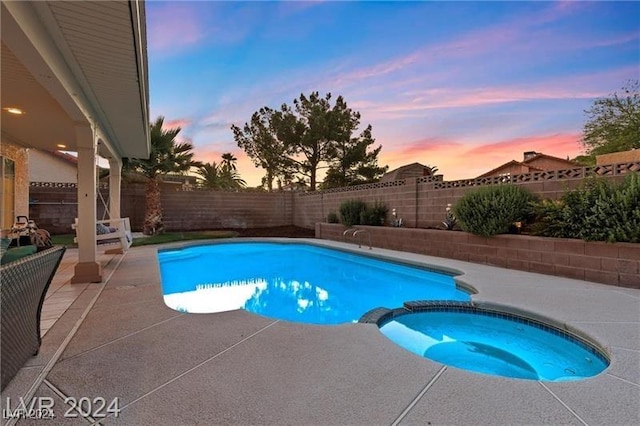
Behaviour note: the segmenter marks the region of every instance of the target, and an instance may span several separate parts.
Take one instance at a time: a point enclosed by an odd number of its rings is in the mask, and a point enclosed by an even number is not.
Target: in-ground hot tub
[[[535,318],[508,312],[496,305],[482,307],[468,303],[416,302],[405,304],[405,308],[384,313],[376,320],[382,333],[396,344],[416,354],[447,365],[476,372],[513,378],[546,381],[569,381],[585,379],[599,374],[609,366],[609,360],[605,352],[587,337],[552,324],[539,317]]]

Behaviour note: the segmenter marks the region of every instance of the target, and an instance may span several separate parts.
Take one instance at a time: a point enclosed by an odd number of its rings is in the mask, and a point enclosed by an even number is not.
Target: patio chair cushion
[[[0,258],[2,258],[7,250],[9,246],[11,243],[11,239],[9,238],[0,238]]]
[[[96,234],[99,235],[108,234],[112,232],[108,227],[101,223],[97,223],[99,224],[96,224]]]
[[[6,251],[0,260],[0,264],[7,264],[22,258],[28,256],[37,252],[37,247],[34,245],[27,245],[25,246],[17,247],[9,249]]]

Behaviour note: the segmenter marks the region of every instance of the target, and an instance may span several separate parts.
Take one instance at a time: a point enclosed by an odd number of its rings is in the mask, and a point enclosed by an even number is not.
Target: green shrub
[[[327,222],[330,223],[339,223],[339,216],[334,212],[330,212],[327,216]]]
[[[483,236],[491,236],[508,232],[515,222],[524,222],[533,217],[533,203],[536,199],[535,195],[523,188],[513,185],[499,185],[483,187],[465,194],[454,206],[454,213],[462,229],[473,234]]]
[[[585,219],[596,202],[600,194],[610,192],[609,183],[602,179],[592,178],[584,181],[578,189],[566,191],[558,201],[543,200],[536,205],[536,221],[533,227],[534,234],[560,238],[582,238],[582,235],[591,234],[589,230],[585,229],[586,223]]]
[[[362,225],[380,226],[384,224],[389,209],[383,203],[376,201],[373,206],[370,206],[365,202],[361,200],[347,200],[342,203],[339,208],[340,216],[340,220],[345,226]]]
[[[360,224],[364,225],[381,226],[384,224],[388,212],[388,208],[383,203],[376,201],[373,206],[367,206],[360,214]]]
[[[532,228],[532,234],[537,235],[559,238],[567,238],[572,234],[568,229],[568,225],[573,222],[565,218],[565,215],[569,214],[570,210],[566,208],[565,204],[559,200],[552,200],[544,199],[535,205],[536,218]]]
[[[592,178],[587,180],[578,188],[565,192],[559,201],[543,201],[537,207],[538,216],[534,229],[536,234],[544,236],[572,238],[578,238],[589,241],[630,242],[640,242],[640,175],[632,172],[620,185],[614,185],[602,178]]]
[[[367,208],[367,204],[361,200],[346,200],[340,205],[339,209],[340,215],[340,219],[343,224],[347,226],[351,226],[360,224],[361,213]]]

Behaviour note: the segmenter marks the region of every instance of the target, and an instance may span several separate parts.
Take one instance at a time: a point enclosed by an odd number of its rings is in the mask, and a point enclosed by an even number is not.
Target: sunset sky
[[[222,152],[233,152],[239,160],[237,169],[250,186],[258,185],[264,172],[256,168],[237,146],[229,126],[242,125],[262,106],[277,107],[311,91],[343,96],[351,108],[361,113],[361,129],[371,123],[376,144],[383,145],[378,164],[394,168],[414,162],[437,166],[446,180],[475,177],[513,159],[521,161],[523,152],[532,150],[565,158],[582,153],[579,141],[586,114],[594,99],[620,90],[627,81],[640,76],[640,2],[336,2],[332,1],[288,2],[147,1],[148,54],[152,120],[162,114],[166,124],[183,128],[179,136],[195,145],[196,160],[219,162]]]

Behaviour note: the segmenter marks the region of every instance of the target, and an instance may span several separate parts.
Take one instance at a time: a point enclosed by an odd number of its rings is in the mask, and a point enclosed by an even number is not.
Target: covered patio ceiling
[[[105,158],[122,157],[148,158],[149,150],[148,85],[146,51],[146,33],[144,5],[140,0],[90,2],[86,1],[2,2],[1,21],[1,78],[2,136],[12,142],[28,148],[77,151],[76,126],[91,124],[99,141],[98,153]],[[8,113],[7,108],[18,108],[24,113],[20,115]]]

